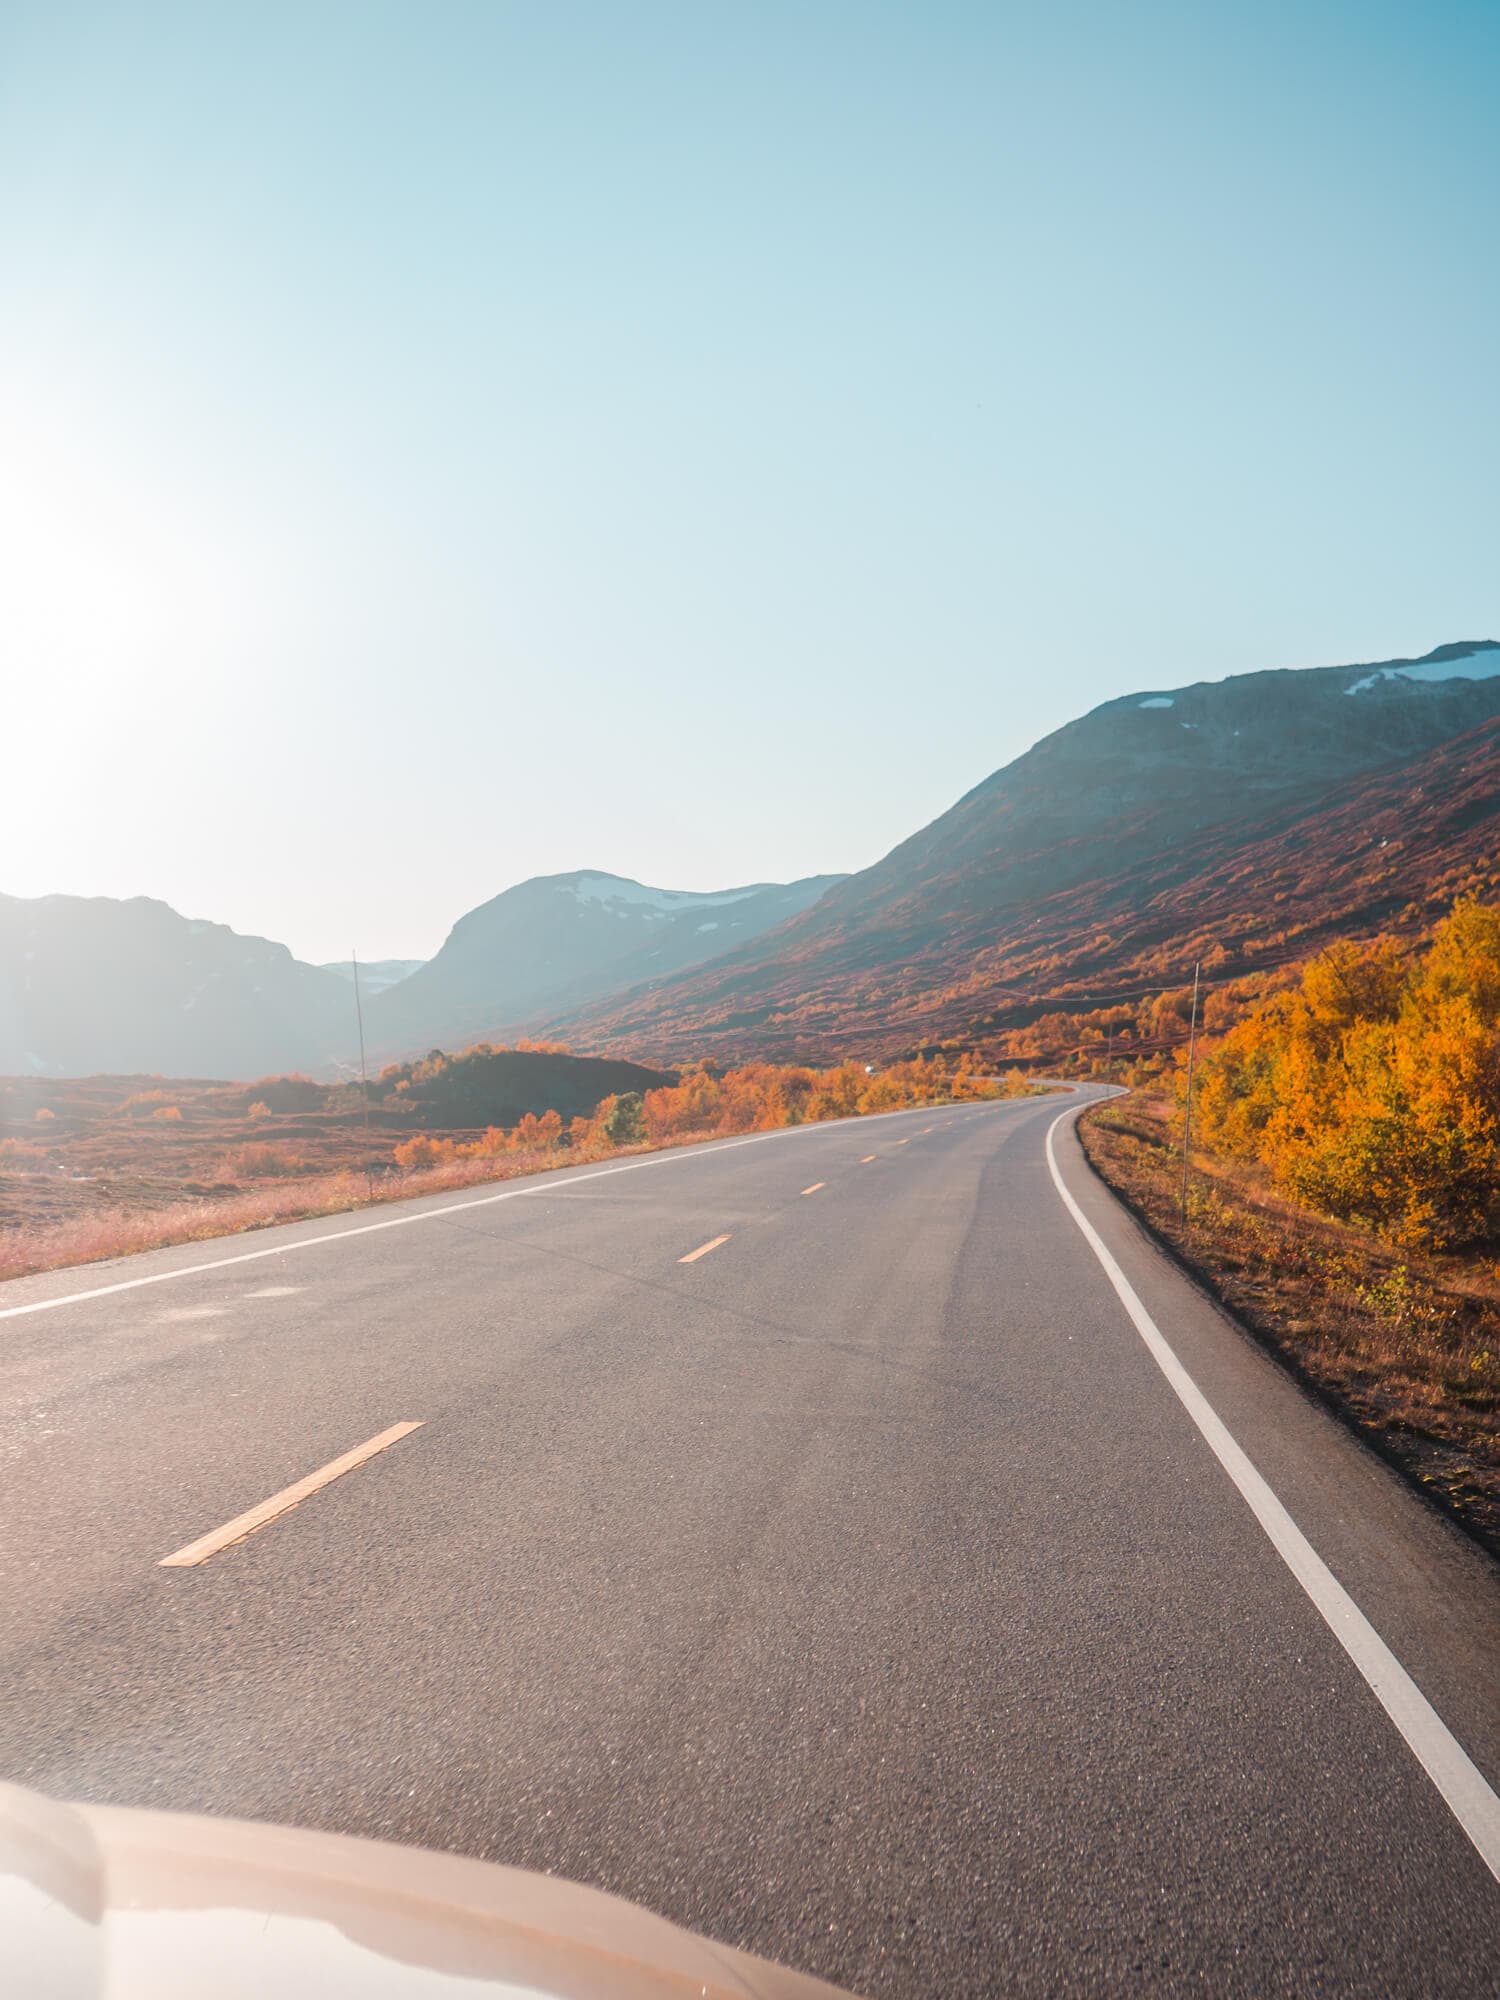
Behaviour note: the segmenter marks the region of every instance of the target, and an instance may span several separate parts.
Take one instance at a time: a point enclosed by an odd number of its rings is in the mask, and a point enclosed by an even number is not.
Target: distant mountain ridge
[[[294,1070],[327,1077],[348,1070],[358,1048],[351,965],[312,966],[295,959],[286,946],[179,914],[160,900],[54,896],[26,900],[0,895],[0,1074],[72,1076],[106,1073],[241,1079]],[[512,1040],[541,1009],[583,1003],[700,962],[802,910],[839,876],[702,893],[658,889],[595,871],[525,881],[462,917],[433,961],[374,961],[360,966],[367,1046],[377,1061],[481,1039]]]
[[[758,883],[715,892],[667,891],[600,871],[586,870],[529,879],[461,917],[436,955],[406,979],[374,998],[366,1022],[371,1049],[383,1054],[430,1041],[440,1045],[525,1029],[561,1010],[584,1006],[696,966],[756,937],[810,907],[843,877],[820,875],[789,884]]]
[[[80,1076],[107,1072],[243,1078],[291,1069],[325,1069],[348,1044],[353,1028],[353,991],[337,974],[295,960],[286,946],[181,915],[157,899],[54,896],[26,899],[0,895],[0,1073]]]
[[[1454,642],[1423,656],[1344,667],[1270,671],[1117,697],[1043,739],[865,871],[704,893],[660,889],[595,870],[532,878],[462,916],[433,960],[361,966],[367,1047],[376,1062],[484,1039],[565,1038],[576,1047],[672,1065],[688,1057],[891,1055],[949,1038],[982,1043],[1052,1010],[1085,1008],[1182,978],[1204,956],[1220,980],[1304,953],[1337,932],[1417,922],[1459,891],[1500,895],[1500,642]],[[328,1076],[347,1064],[355,1046],[350,968],[301,965],[283,946],[184,918],[152,899],[0,898],[0,1071],[74,1075],[102,1071],[245,1078],[293,1068]]]
[[[1171,959],[1170,940],[1201,934],[1193,908],[1172,900],[1217,868],[1237,887],[1241,912],[1258,911],[1259,936],[1279,929],[1258,904],[1252,857],[1295,825],[1331,880],[1322,916],[1304,901],[1299,921],[1314,928],[1345,902],[1351,922],[1370,899],[1342,870],[1342,853],[1317,854],[1320,810],[1331,812],[1345,840],[1364,785],[1377,786],[1383,812],[1443,769],[1464,767],[1467,817],[1462,828],[1429,817],[1420,861],[1406,848],[1402,897],[1409,901],[1431,879],[1484,869],[1500,850],[1500,763],[1490,721],[1500,713],[1500,644],[1487,640],[1447,644],[1418,659],[1266,672],[1117,697],[1043,739],[877,863],[831,888],[812,910],[708,966],[617,1002],[560,1015],[555,1028],[581,1041],[669,1061],[693,1050],[729,1056],[891,1052],[939,1035],[970,1035],[1038,1010],[1061,984],[1085,979],[1094,987],[1128,976],[1115,929],[1134,934],[1148,906],[1157,935],[1135,947]]]
[[[362,996],[369,997],[398,983],[420,968],[426,961],[419,959],[383,959],[358,962],[358,980]],[[321,969],[331,972],[353,984],[355,973],[354,961],[350,959],[323,963]]]

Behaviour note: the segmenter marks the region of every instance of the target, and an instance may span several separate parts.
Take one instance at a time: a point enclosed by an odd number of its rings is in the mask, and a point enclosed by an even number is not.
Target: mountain
[[[326,1076],[349,1069],[357,1044],[351,963],[316,966],[296,961],[284,945],[181,916],[159,900],[52,896],[31,900],[0,896],[0,1074],[74,1075],[145,1072],[180,1077],[244,1079],[292,1069]],[[360,966],[367,1046],[382,1059],[513,1034],[557,1006],[580,1005],[692,966],[803,911],[839,876],[702,893],[656,889],[603,873],[584,872],[523,882],[461,918],[433,961],[382,960]]]
[[[62,897],[23,899],[0,895],[0,1073],[59,1075],[147,1072],[166,1075],[250,1078],[287,1069],[324,1069],[353,1037],[352,995],[348,984],[330,971],[298,962],[284,946],[209,922],[186,919],[159,900]]]
[[[1373,928],[1451,888],[1495,884],[1500,827],[1500,643],[1479,640],[1442,646],[1424,657],[1337,668],[1263,672],[1116,698],[1045,738],[875,865],[832,887],[813,909],[707,966],[614,1002],[559,1011],[554,1028],[592,1047],[628,1047],[640,1057],[872,1054],[1021,1025],[1051,1008],[1078,1009],[1186,976],[1207,951],[1220,979],[1310,950],[1335,930]]]
[[[945,1040],[975,1041],[1004,1054],[1043,1015],[1081,1016],[1179,984],[1201,958],[1217,983],[1266,972],[1338,934],[1424,925],[1458,891],[1500,895],[1500,643],[1475,640],[1444,646],[1420,659],[1250,675],[1119,697],[1049,735],[867,871],[705,893],[663,890],[592,870],[525,881],[461,918],[436,957],[366,998],[366,1044],[378,1059],[523,1033],[564,1036],[576,1046],[670,1065],[686,1057],[887,1055]],[[135,1072],[247,1078],[289,1068],[329,1074],[356,1046],[348,970],[299,964],[283,946],[183,918],[158,901],[0,897],[0,1072]]]
[[[434,958],[372,1000],[365,1011],[369,1047],[382,1055],[514,1034],[565,1010],[580,1009],[648,982],[658,982],[754,939],[809,908],[843,877],[820,875],[789,884],[759,884],[707,893],[658,889],[603,872],[584,871],[527,880],[461,917]]]
[[[385,959],[360,962],[358,969],[360,992],[363,998],[368,998],[398,983],[420,968],[426,961],[418,959]],[[354,967],[351,959],[323,963],[320,969],[336,974],[353,985]]]

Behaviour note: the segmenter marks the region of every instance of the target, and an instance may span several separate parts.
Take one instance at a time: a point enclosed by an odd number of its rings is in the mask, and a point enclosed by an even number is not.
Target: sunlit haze
[[[0,891],[154,896],[318,958],[429,954],[461,912],[524,876],[589,866],[698,890],[863,866],[1046,731],[1111,695],[1271,666],[1382,658],[1500,632],[1495,493],[1500,312],[1493,106],[1500,14],[1492,5],[1111,6],[84,7],[10,5],[0,25],[0,601],[5,669]]]

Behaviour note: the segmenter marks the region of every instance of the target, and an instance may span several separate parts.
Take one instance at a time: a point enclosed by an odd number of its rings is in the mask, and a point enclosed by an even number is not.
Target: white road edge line
[[[1062,1201],[1100,1263],[1136,1329],[1178,1399],[1299,1584],[1380,1703],[1496,1879],[1500,1881],[1500,1799],[1349,1594],[1323,1562],[1183,1366],[1063,1180],[1053,1143],[1059,1127],[1086,1107],[1074,1106],[1054,1120],[1047,1130],[1046,1153],[1051,1176]]]
[[[890,1118],[910,1116],[922,1106],[904,1110],[795,1126],[712,1143],[707,1148],[695,1145],[664,1149],[646,1157],[584,1173],[572,1172],[565,1181],[543,1176],[533,1185],[506,1188],[500,1192],[284,1243],[15,1306],[0,1308],[0,1321],[60,1308],[87,1300],[267,1258],[458,1213],[512,1199],[560,1193],[583,1182],[648,1167],[670,1164],[761,1142],[841,1129],[845,1123],[871,1123]],[[981,1100],[969,1109],[997,1109],[1032,1101],[1019,1098],[1008,1100]],[[294,1220],[272,1227],[295,1227]]]

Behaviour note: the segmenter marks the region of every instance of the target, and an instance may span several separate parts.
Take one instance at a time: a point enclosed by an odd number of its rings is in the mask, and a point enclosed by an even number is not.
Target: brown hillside
[[[1083,1013],[1181,984],[1201,957],[1217,982],[1265,973],[1304,956],[1335,935],[1424,930],[1463,890],[1489,899],[1500,893],[1500,718],[1493,718],[1417,756],[1343,778],[1315,801],[1259,793],[1252,824],[1241,815],[1185,825],[1176,839],[1160,823],[1160,807],[1127,800],[1102,838],[1091,837],[1051,858],[1066,885],[1004,906],[986,905],[985,892],[1000,893],[997,862],[928,882],[836,929],[826,919],[838,890],[816,911],[773,935],[779,955],[743,954],[654,992],[643,991],[568,1024],[571,1034],[664,1060],[688,1048],[727,1057],[781,1053],[825,1060],[852,1052],[890,1053],[956,1038],[1004,1046],[1003,1035],[1049,1013]]]

